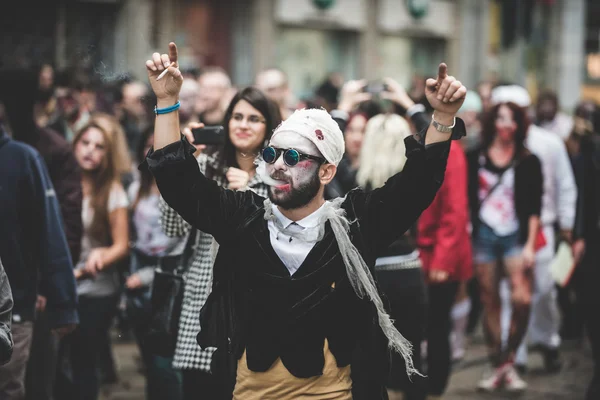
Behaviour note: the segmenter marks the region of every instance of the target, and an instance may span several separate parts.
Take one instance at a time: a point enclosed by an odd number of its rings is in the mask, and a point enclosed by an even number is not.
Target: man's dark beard
[[[271,202],[286,210],[297,209],[309,204],[319,192],[321,185],[317,169],[309,181],[305,184],[297,189],[291,188],[290,192],[288,192],[286,197],[282,199],[276,199],[272,193],[274,188],[270,188],[268,192],[269,198]]]

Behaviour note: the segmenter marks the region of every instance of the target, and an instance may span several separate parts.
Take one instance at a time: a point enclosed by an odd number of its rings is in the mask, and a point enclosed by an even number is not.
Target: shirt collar
[[[321,207],[306,217],[298,221],[295,221],[296,225],[298,225],[303,228],[314,228],[318,226],[320,217],[322,215],[325,203]],[[273,209],[273,214],[281,223],[284,228],[287,228],[294,223],[294,222],[282,214],[277,205]]]

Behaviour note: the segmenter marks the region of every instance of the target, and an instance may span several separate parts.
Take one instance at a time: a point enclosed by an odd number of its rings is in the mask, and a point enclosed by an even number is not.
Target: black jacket
[[[71,145],[59,134],[51,129],[37,128],[27,136],[21,135],[14,138],[28,144],[35,148],[43,158],[46,164],[50,178],[55,189],[60,208],[70,252],[74,265],[79,261],[83,228],[81,215],[83,199],[79,166],[74,156]]]
[[[534,155],[528,152],[515,164],[514,195],[515,209],[519,225],[519,241],[523,244],[527,241],[528,233],[528,225],[530,216],[540,216],[543,190],[543,178],[541,164],[538,158]],[[468,193],[472,227],[473,227],[472,236],[475,239],[480,225],[479,214],[480,209],[479,188],[479,183],[480,157],[483,151],[479,148],[467,153],[468,171]]]
[[[11,323],[13,303],[11,288],[3,267],[1,259],[0,261],[0,365],[7,363],[11,358],[13,347],[13,342],[11,332]]]
[[[324,239],[316,244],[293,277],[271,247],[267,223],[263,217],[263,198],[250,191],[238,192],[224,189],[202,175],[193,156],[194,148],[183,139],[148,155],[147,162],[167,203],[194,227],[212,235],[220,245],[214,268],[213,293],[207,302],[207,308],[221,292],[229,294],[220,298],[230,304],[223,318],[229,318],[228,336],[231,340],[229,350],[237,361],[246,349],[248,367],[254,371],[266,371],[278,357],[295,377],[308,377],[321,375],[323,366],[323,344],[326,337],[339,366],[352,365],[353,398],[373,400],[385,398],[386,367],[388,358],[387,346],[378,324],[374,307],[369,301],[357,297],[347,279],[345,267],[332,231],[328,223]],[[439,143],[426,147],[410,136],[406,141],[407,162],[403,171],[391,178],[383,187],[370,192],[355,190],[350,192],[342,206],[352,224],[351,239],[371,269],[378,255],[409,228],[433,199],[443,181],[450,142]],[[200,340],[204,346],[224,339],[208,335]],[[219,321],[202,320],[200,325],[211,331]],[[229,286],[228,290],[221,290],[218,285]],[[250,220],[246,229],[239,229]]]
[[[43,159],[36,150],[27,145],[10,139],[4,132],[0,130],[0,222],[0,256],[11,285],[14,302],[13,315],[21,320],[33,320],[35,316],[35,307],[38,290],[47,297],[47,310],[51,327],[78,323],[77,308],[77,300],[73,267],[64,231],[59,205]]]
[[[578,198],[575,225],[573,231],[573,235],[575,239],[583,238],[587,241],[590,248],[596,245],[600,238],[600,137],[595,134],[594,136],[584,137],[581,142],[581,153],[572,160],[576,180],[578,188]]]

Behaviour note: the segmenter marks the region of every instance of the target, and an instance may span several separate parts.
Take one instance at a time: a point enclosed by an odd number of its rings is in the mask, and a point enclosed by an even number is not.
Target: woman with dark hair
[[[482,146],[468,154],[469,174],[469,199],[473,229],[474,258],[484,311],[484,329],[493,371],[479,382],[479,390],[492,391],[503,385],[509,391],[522,391],[528,386],[518,375],[514,367],[514,356],[527,330],[531,299],[533,272],[540,220],[543,177],[539,159],[527,150],[524,143],[529,124],[528,118],[523,109],[512,103],[500,103],[491,109],[484,120],[482,134]],[[503,273],[507,276],[511,288],[512,316],[511,326],[506,348],[502,344],[500,324],[500,306],[499,283]]]
[[[261,91],[251,86],[239,91],[234,97],[228,107],[224,118],[225,140],[223,146],[212,146],[196,145],[196,156],[202,172],[222,186],[234,190],[252,190],[262,196],[267,196],[267,187],[256,172],[255,160],[260,151],[269,140],[274,129],[280,124],[281,120],[278,107],[264,96]],[[200,329],[199,314],[211,290],[212,274],[216,243],[210,235],[197,230],[194,255],[191,264],[185,274],[186,282],[178,336],[172,367],[183,371],[183,400],[203,398],[220,398],[222,388],[210,372],[212,356],[215,349],[201,349],[197,343],[196,338]],[[185,241],[190,232],[190,226],[162,200],[159,204],[162,214],[161,225],[168,236],[180,238]],[[192,128],[202,127],[202,124],[194,123],[185,128],[183,132],[187,139],[193,144]]]
[[[234,182],[229,182],[229,188],[238,189],[245,186],[236,187],[243,181],[244,174],[239,173],[239,169],[248,174],[248,178],[254,175],[255,168],[254,161],[259,152],[269,140],[272,132],[282,120],[275,104],[271,101],[258,89],[252,87],[248,87],[237,92],[229,104],[224,117],[225,141],[222,146],[212,146],[205,151],[207,157],[215,161],[209,164],[206,172],[209,177],[213,174],[217,175],[224,171],[228,178],[233,177]],[[183,132],[193,144],[193,138],[190,133]],[[204,148],[197,145],[197,149]],[[194,127],[200,127],[197,123]],[[233,169],[238,171],[228,171]]]

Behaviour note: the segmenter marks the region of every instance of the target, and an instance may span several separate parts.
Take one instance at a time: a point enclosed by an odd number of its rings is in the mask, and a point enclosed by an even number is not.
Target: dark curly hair
[[[492,144],[496,136],[496,121],[499,111],[502,106],[506,106],[511,110],[513,119],[517,125],[516,131],[514,136],[515,148],[515,157],[520,158],[529,153],[525,147],[525,141],[530,124],[529,119],[525,110],[516,104],[511,102],[506,103],[501,103],[496,105],[484,115],[482,129],[482,146],[484,150],[487,150]]]

